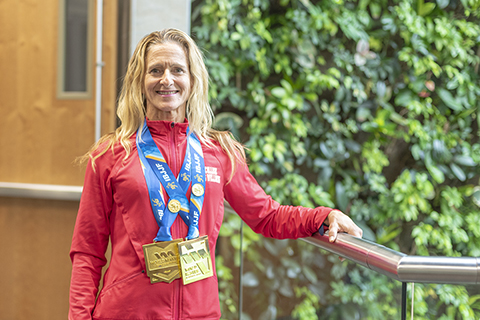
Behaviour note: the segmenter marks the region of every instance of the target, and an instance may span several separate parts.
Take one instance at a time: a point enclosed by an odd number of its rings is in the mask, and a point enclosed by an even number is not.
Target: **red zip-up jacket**
[[[153,215],[147,188],[136,149],[135,134],[132,138],[132,149],[130,155],[125,159],[126,152],[120,144],[115,145],[114,152],[108,151],[95,161],[96,169],[92,170],[91,163],[87,167],[83,191],[73,237],[70,255],[73,264],[70,291],[69,320],[89,319],[136,319],[155,320],[220,319],[220,313],[216,272],[212,277],[184,286],[180,278],[170,283],[151,283],[145,272],[145,264],[142,246],[153,242],[158,230],[158,226]],[[280,205],[263,191],[244,164],[239,164],[230,182],[232,167],[228,157],[216,143],[214,147],[203,146],[207,179],[202,213],[199,222],[200,235],[208,235],[212,261],[214,263],[214,252],[224,212],[224,198],[247,224],[256,232],[268,237],[279,238],[296,238],[310,236],[317,231],[332,209],[321,207],[314,209]],[[148,126],[155,141],[174,174],[178,174],[185,156],[187,123],[175,123],[163,121],[147,121]],[[173,239],[184,238],[188,230],[179,215],[171,227]],[[110,239],[111,243],[111,258],[109,266],[104,276],[102,289],[96,299],[103,266],[107,263],[105,253]]]

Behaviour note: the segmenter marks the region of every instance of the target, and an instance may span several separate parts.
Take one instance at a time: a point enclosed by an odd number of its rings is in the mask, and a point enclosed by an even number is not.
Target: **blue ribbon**
[[[197,196],[192,192],[189,200],[186,195],[189,187],[192,181],[192,186],[199,183],[205,191],[205,167],[203,153],[199,139],[195,134],[187,130],[187,148],[184,161],[178,177],[175,178],[165,159],[156,145],[152,137],[145,120],[143,126],[138,129],[136,141],[139,156],[145,178],[149,192],[150,200],[152,209],[159,228],[157,235],[154,241],[172,241],[171,227],[178,213],[179,214],[188,227],[187,240],[194,239],[199,236],[199,230],[198,225],[203,205],[204,197],[204,191],[201,195]],[[178,200],[181,206],[180,211],[176,213],[171,212],[165,202],[163,196],[162,187],[165,189],[170,199],[169,201]]]

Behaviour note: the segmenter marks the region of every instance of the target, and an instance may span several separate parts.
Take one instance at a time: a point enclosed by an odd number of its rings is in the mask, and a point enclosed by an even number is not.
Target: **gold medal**
[[[195,196],[199,197],[203,195],[204,193],[204,189],[202,185],[198,183],[192,186],[192,192]]]
[[[196,239],[185,241],[178,244],[178,248],[180,256],[180,264],[182,275],[184,285],[204,279],[213,276],[213,270],[208,241],[208,236],[203,236]]]
[[[175,199],[171,199],[168,204],[168,210],[169,208],[170,212],[175,213],[179,212],[181,208],[181,202]]]
[[[146,268],[146,272],[150,279],[151,283],[164,282],[170,283],[176,279],[181,278],[179,263],[178,244],[182,242],[182,239],[178,239],[166,242],[159,242],[148,244],[143,246]]]

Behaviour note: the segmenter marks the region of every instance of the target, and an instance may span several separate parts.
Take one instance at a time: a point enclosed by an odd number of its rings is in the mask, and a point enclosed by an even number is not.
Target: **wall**
[[[84,100],[58,100],[56,92],[58,51],[59,15],[59,0],[28,1],[24,0],[2,0],[0,6],[0,182],[12,182],[69,185],[82,185],[84,169],[73,165],[74,159],[87,151],[94,141],[94,96]],[[68,310],[68,291],[71,267],[68,255],[78,202],[0,197],[0,288],[0,320],[7,319],[21,320],[26,319],[66,319]],[[112,131],[115,125],[116,69],[117,1],[104,1],[104,57],[102,104],[102,134]],[[92,77],[96,73],[92,65]]]

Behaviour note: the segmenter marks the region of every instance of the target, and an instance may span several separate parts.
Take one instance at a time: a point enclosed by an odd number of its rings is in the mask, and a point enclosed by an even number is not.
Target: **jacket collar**
[[[186,134],[189,123],[186,117],[183,123],[176,123],[171,121],[155,120],[149,120],[147,117],[147,125],[152,135],[167,135],[173,132],[175,133]]]

